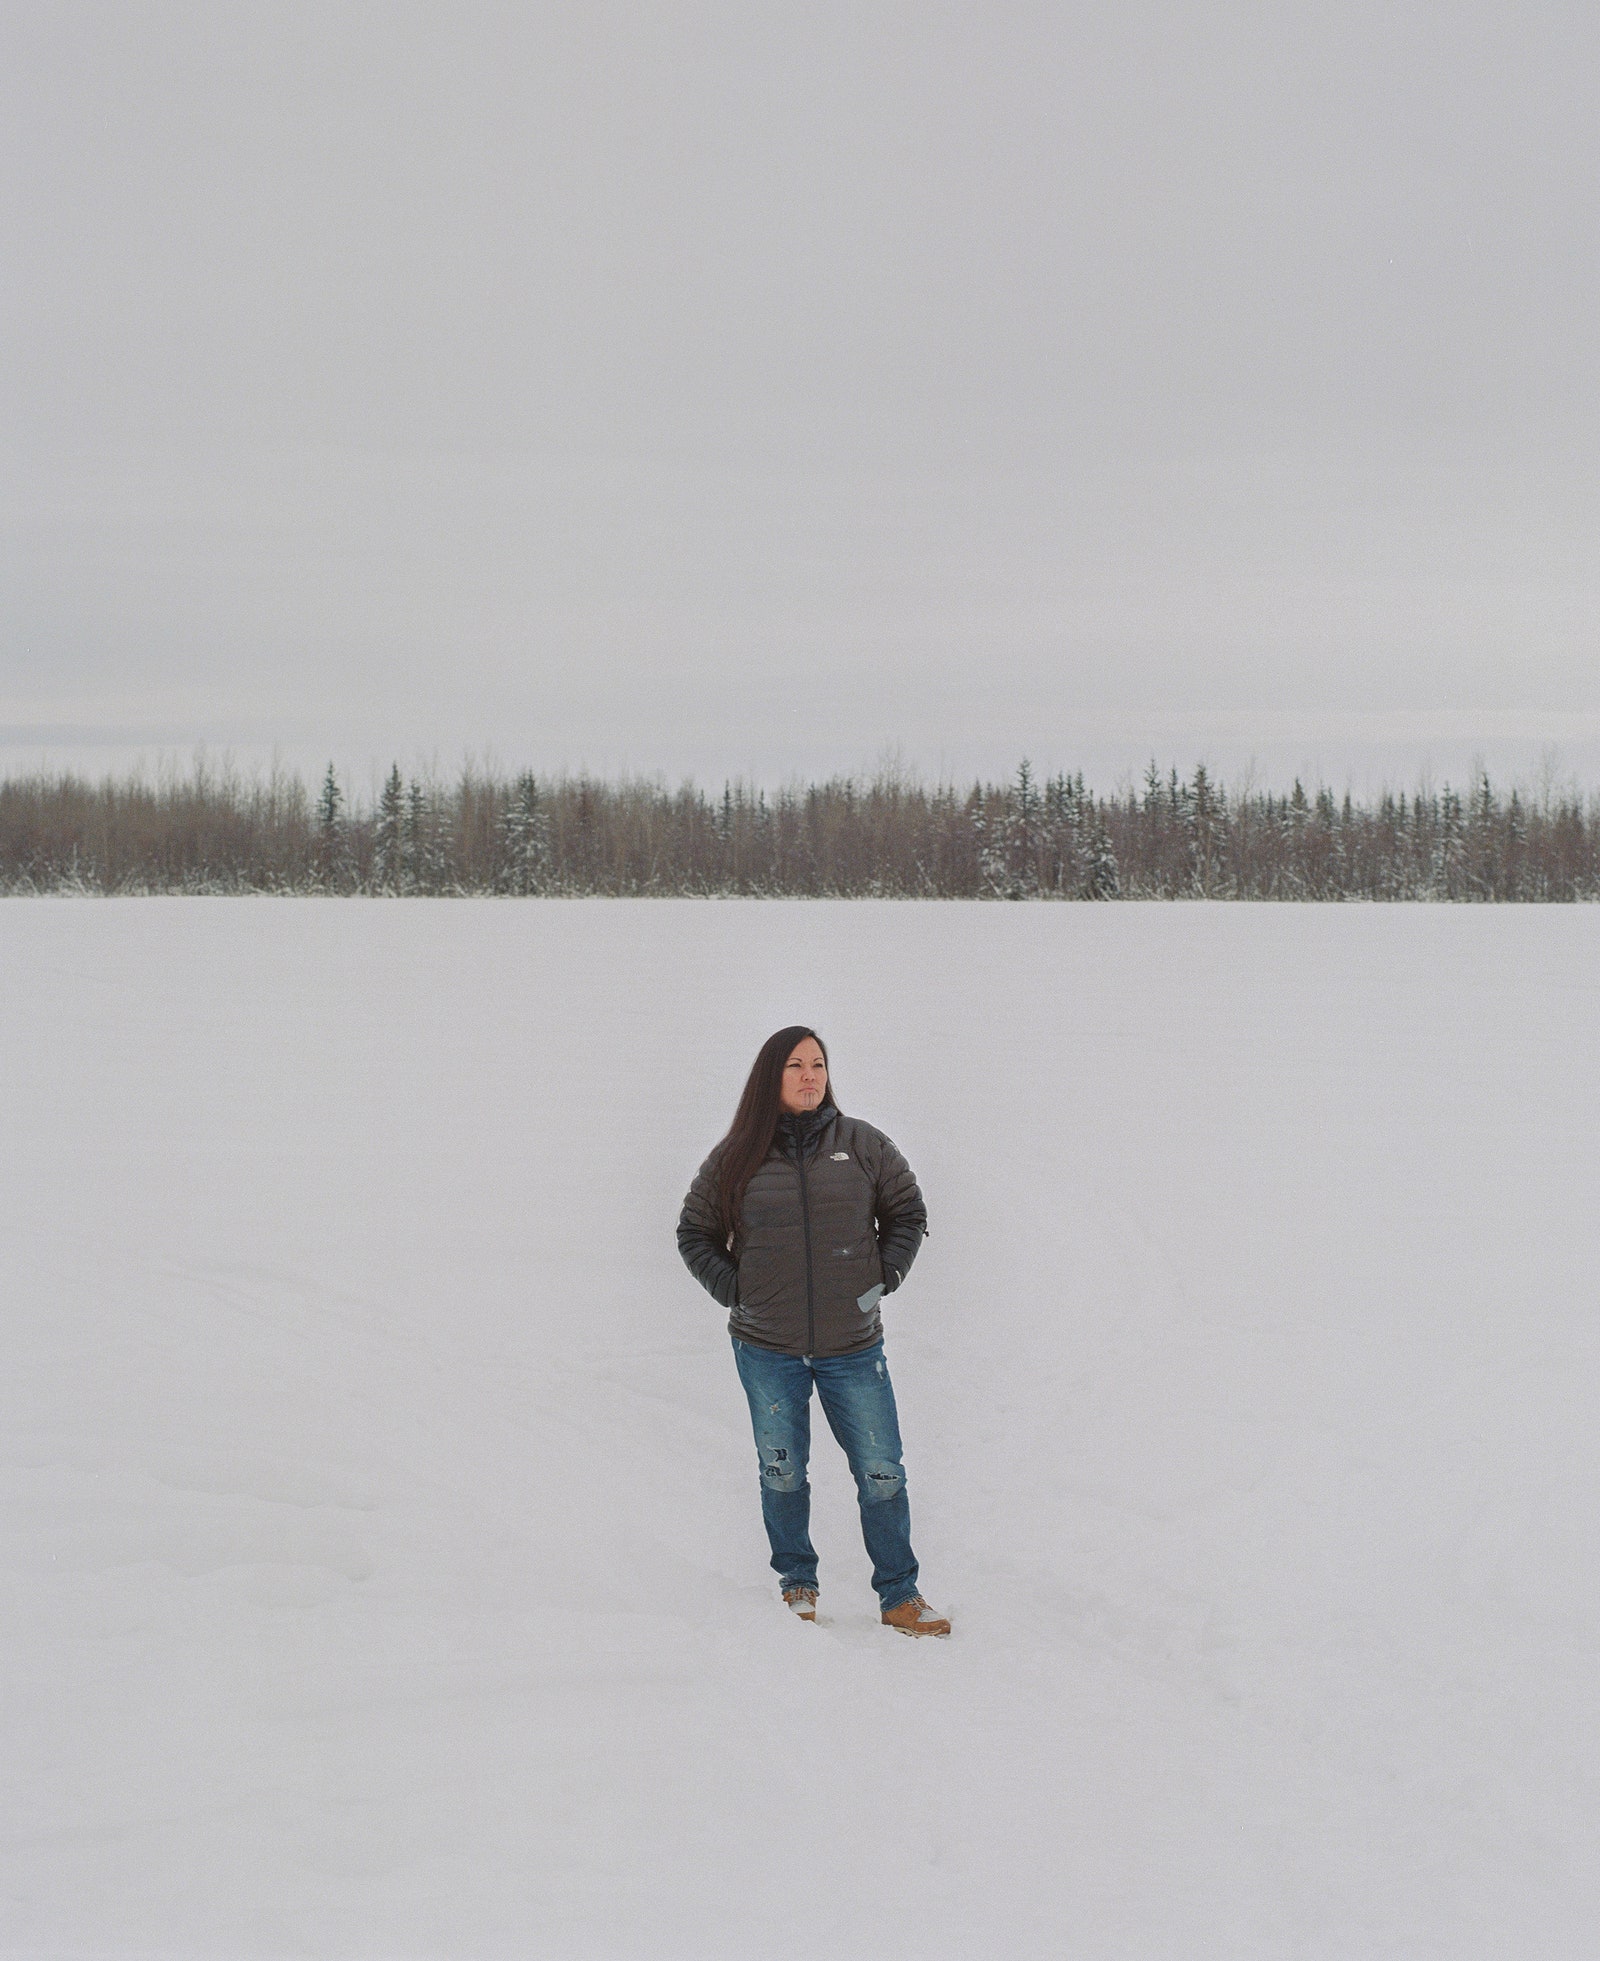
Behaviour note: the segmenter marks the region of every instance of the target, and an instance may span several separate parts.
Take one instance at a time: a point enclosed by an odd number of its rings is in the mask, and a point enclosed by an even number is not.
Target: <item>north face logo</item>
[[[847,1151],[839,1151],[831,1154],[832,1161],[847,1161],[850,1155]]]

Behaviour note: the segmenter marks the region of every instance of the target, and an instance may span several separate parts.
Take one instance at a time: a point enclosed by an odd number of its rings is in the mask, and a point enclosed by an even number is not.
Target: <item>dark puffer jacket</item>
[[[786,1354],[832,1357],[870,1347],[883,1337],[877,1288],[891,1293],[907,1275],[926,1231],[926,1209],[915,1178],[895,1144],[874,1127],[830,1108],[781,1120],[773,1149],[749,1182],[731,1249],[720,1224],[715,1153],[702,1165],[685,1200],[677,1230],[678,1249],[694,1276],[730,1314],[729,1331],[741,1340]]]

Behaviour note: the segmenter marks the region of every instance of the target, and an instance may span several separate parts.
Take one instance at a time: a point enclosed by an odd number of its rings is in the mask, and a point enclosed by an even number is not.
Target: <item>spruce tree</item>
[[[1025,758],[1019,765],[1014,783],[1011,787],[1002,821],[1002,874],[1005,896],[1013,901],[1037,896],[1039,890],[1040,798],[1034,785],[1031,765]]]
[[[397,762],[392,768],[380,795],[373,836],[373,884],[378,891],[391,892],[400,889],[403,873],[404,788]]]
[[[407,789],[404,849],[404,877],[407,890],[433,893],[442,889],[444,878],[443,857],[438,847],[436,817],[432,800],[423,784],[413,778]]]
[[[318,871],[322,884],[335,884],[342,879],[347,863],[347,848],[343,815],[344,797],[337,779],[334,764],[329,761],[318,801]]]
[[[980,786],[975,790],[976,802],[972,819],[981,889],[986,897],[1010,897],[1011,885],[1006,828],[1006,812],[1001,792]]]
[[[549,821],[542,804],[537,782],[531,771],[519,776],[501,822],[502,888],[518,895],[531,895],[543,889],[549,872]]]
[[[1078,858],[1078,836],[1082,789],[1081,783],[1062,772],[1047,785],[1043,828],[1044,882],[1049,890],[1058,894],[1074,892],[1080,881]]]
[[[1196,766],[1189,791],[1186,821],[1195,878],[1202,896],[1211,896],[1219,874],[1221,853],[1227,825],[1226,802],[1211,779],[1204,763]]]
[[[1102,820],[1097,817],[1089,840],[1089,861],[1084,887],[1084,897],[1094,900],[1108,900],[1120,897],[1121,888],[1118,864],[1109,834]]]

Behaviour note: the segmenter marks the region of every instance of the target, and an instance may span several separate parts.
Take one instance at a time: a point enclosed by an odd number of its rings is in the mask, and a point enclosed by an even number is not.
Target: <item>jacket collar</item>
[[[814,1155],[826,1130],[838,1115],[837,1108],[824,1106],[809,1112],[785,1113],[780,1116],[775,1137],[775,1147],[781,1154],[796,1158]]]

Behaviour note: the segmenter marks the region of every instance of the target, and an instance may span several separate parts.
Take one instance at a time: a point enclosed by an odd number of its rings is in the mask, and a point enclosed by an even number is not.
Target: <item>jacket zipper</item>
[[[804,1139],[796,1137],[796,1162],[800,1185],[805,1252],[808,1339],[806,1352],[808,1356],[815,1354],[815,1332],[813,1262],[807,1181],[804,1157]]]

